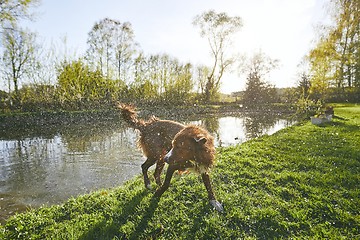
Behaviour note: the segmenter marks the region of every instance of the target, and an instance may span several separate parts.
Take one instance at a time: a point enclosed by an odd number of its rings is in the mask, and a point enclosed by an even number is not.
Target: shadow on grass
[[[125,203],[121,204],[118,208],[118,213],[114,209],[114,214],[105,216],[104,220],[96,224],[78,239],[113,239],[114,237],[118,237],[115,239],[128,239],[126,235],[120,232],[120,227],[128,222],[135,213],[136,215],[136,210],[140,205],[143,199],[149,194],[152,194],[146,189],[142,189],[144,190],[140,191]],[[138,226],[138,231],[142,232],[142,226],[148,226],[145,222],[146,219],[152,217],[149,215],[145,217]],[[153,208],[152,214],[155,210],[157,205],[158,204],[152,201],[150,204],[149,208]]]
[[[141,221],[138,223],[133,232],[130,236],[129,239],[140,239],[141,235],[146,229],[148,226],[149,221],[150,221],[153,216],[156,209],[157,209],[158,205],[159,198],[153,197],[152,196],[149,206],[143,211],[143,215],[141,217]],[[156,235],[160,234],[162,231],[162,229],[156,229],[155,231],[149,234],[150,236],[151,234],[151,238],[156,238]]]
[[[347,122],[339,122],[336,121],[328,123],[330,126],[340,127],[347,132],[358,132],[360,130],[360,126],[355,124],[351,124]]]
[[[360,127],[359,125],[350,123],[349,120],[341,117],[334,117],[334,119],[337,119],[341,121],[330,121],[316,126],[321,128],[332,127],[340,127],[347,131],[351,132],[356,131],[360,129]]]

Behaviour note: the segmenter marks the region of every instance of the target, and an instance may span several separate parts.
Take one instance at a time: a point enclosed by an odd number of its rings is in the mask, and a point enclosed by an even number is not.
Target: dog
[[[137,118],[136,110],[133,106],[119,103],[117,107],[121,110],[123,119],[133,128],[139,130],[140,134],[138,145],[142,150],[147,159],[141,166],[144,179],[145,188],[151,189],[150,180],[148,176],[148,168],[156,163],[154,177],[157,185],[159,186],[154,195],[156,197],[160,198],[163,193],[168,189],[172,177],[175,171],[181,171],[191,170],[201,175],[203,181],[208,194],[208,198],[210,203],[218,212],[224,212],[223,206],[216,200],[211,184],[209,173],[214,164],[215,154],[214,139],[206,130],[198,126],[191,125],[187,126],[177,122],[166,120],[161,120],[153,116],[147,121]],[[166,161],[169,165],[167,169],[166,176],[162,185],[160,175],[164,167]]]
[[[140,134],[140,137],[138,141],[138,146],[146,157],[146,160],[141,166],[144,179],[144,183],[146,188],[151,189],[150,180],[148,176],[148,169],[156,163],[156,169],[155,167],[154,177],[157,185],[160,186],[161,182],[160,175],[164,167],[165,163],[163,159],[167,152],[171,149],[172,145],[172,141],[175,135],[181,130],[185,127],[184,125],[173,121],[165,120],[161,120],[153,116],[147,121],[142,120],[137,118],[136,110],[134,106],[119,103],[117,107],[121,110],[122,118],[133,128],[139,130]]]
[[[201,175],[203,182],[208,193],[208,198],[211,205],[214,206],[217,211],[223,212],[224,210],[221,204],[216,199],[211,184],[209,173],[214,164],[215,154],[214,139],[206,130],[198,126],[191,125],[186,127],[176,134],[172,143],[172,149],[164,156],[164,161],[169,164],[163,185],[155,192],[155,196],[160,197],[169,186],[173,174],[176,170],[181,171],[189,170]]]

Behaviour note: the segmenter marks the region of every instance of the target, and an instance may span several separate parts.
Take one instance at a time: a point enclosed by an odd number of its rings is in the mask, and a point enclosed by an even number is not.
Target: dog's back
[[[140,138],[138,142],[139,147],[141,148],[145,156],[150,157],[154,157],[158,158],[169,150],[171,149],[171,144],[174,137],[177,133],[185,127],[185,126],[179,123],[173,121],[165,120],[161,120],[152,116],[147,122],[142,119],[138,119],[135,107],[130,105],[122,104],[118,104],[118,107],[121,111],[123,119],[133,128],[139,130],[140,134]]]
[[[139,145],[143,151],[146,156],[156,156],[165,155],[167,151],[171,149],[172,145],[172,141],[175,135],[184,128],[184,125],[173,121],[155,119],[151,121],[146,123],[145,122],[144,127],[139,128],[140,134]]]

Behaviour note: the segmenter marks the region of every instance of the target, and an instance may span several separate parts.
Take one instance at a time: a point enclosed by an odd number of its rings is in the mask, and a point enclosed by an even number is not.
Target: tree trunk
[[[210,102],[211,98],[212,91],[214,86],[213,79],[212,81],[211,77],[208,77],[208,80],[206,84],[205,91],[205,102],[208,103]]]

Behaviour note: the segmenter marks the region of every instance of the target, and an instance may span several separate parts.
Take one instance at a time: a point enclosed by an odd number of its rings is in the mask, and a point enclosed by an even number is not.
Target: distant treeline
[[[270,84],[266,78],[268,73],[279,66],[277,59],[272,59],[260,50],[251,57],[245,58],[240,61],[227,43],[232,42],[234,33],[241,29],[242,23],[240,16],[230,17],[225,13],[217,13],[211,10],[196,17],[193,23],[210,45],[213,62],[212,66],[194,65],[189,62],[183,63],[167,54],[145,54],[135,40],[135,35],[130,22],[121,22],[117,20],[106,18],[95,23],[88,35],[86,52],[79,57],[70,57],[66,51],[63,57],[53,49],[49,50],[38,44],[36,34],[19,26],[19,19],[32,18],[29,10],[36,6],[36,0],[27,1],[7,1],[0,5],[0,34],[1,38],[0,51],[0,80],[5,91],[0,91],[0,113],[16,111],[24,112],[35,111],[106,109],[112,107],[117,101],[134,103],[140,105],[162,105],[207,104],[221,101],[236,102],[248,108],[265,108],[274,103],[283,103],[297,106],[298,110],[304,112],[313,111],[328,102],[360,102],[360,14],[358,1],[335,0],[329,2],[329,9],[337,11],[330,11],[333,25],[329,26],[321,26],[315,46],[306,54],[300,64],[295,87],[280,91]],[[239,66],[234,70],[242,73],[246,78],[246,87],[245,91],[229,96],[225,100],[220,92],[221,79],[224,73],[230,71],[230,66]]]
[[[190,64],[181,64],[175,59],[170,58],[168,55],[157,55],[147,58],[143,58],[139,61],[135,63],[136,72],[134,81],[127,83],[125,81],[108,78],[98,69],[93,69],[81,59],[63,63],[57,70],[56,84],[28,84],[19,89],[16,94],[13,92],[8,93],[3,91],[0,92],[0,106],[3,111],[15,110],[28,111],[55,110],[78,110],[104,108],[112,107],[117,101],[132,102],[142,104],[178,105],[202,102],[203,94],[194,91],[195,84]]]

